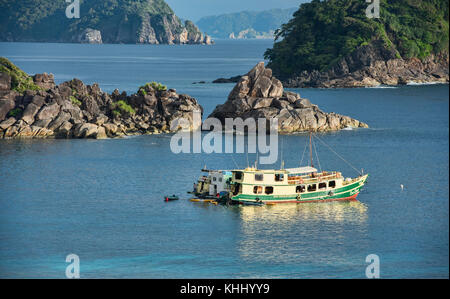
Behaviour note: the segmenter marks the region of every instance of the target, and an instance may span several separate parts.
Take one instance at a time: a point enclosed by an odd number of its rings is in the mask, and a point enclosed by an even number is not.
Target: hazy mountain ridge
[[[293,14],[298,9],[294,8],[288,9],[274,9],[263,11],[248,11],[204,17],[199,20],[197,24],[201,30],[216,38],[273,38],[275,30],[291,19]]]

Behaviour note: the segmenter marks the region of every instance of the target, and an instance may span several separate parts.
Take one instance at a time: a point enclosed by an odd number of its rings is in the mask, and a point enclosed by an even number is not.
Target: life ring
[[[331,190],[328,194],[329,196],[333,196],[334,194],[333,190],[332,192]]]
[[[258,198],[255,199],[256,202],[260,202],[260,199]]]
[[[296,198],[298,202],[299,200],[300,202],[301,196],[299,193]]]

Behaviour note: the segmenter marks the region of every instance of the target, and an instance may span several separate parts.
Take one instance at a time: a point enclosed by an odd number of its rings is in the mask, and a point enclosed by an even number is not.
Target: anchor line
[[[336,155],[348,165],[353,169],[360,175],[362,175],[362,173],[355,167],[349,162],[340,155],[335,151],[327,144],[317,136],[314,136],[323,144],[331,151]]]

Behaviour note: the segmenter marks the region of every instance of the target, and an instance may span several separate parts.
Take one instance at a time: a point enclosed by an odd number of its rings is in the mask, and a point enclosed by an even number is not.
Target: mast
[[[312,146],[312,132],[310,131],[309,137],[309,141],[310,157],[310,163],[311,167],[314,167],[313,162]]]

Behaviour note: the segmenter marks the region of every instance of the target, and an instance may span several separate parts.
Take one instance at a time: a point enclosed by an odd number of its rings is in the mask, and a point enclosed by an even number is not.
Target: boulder
[[[106,123],[102,126],[105,128],[107,136],[112,137],[113,137],[117,134],[118,130],[118,126],[114,124],[110,123]]]
[[[0,123],[0,128],[1,130],[5,130],[11,126],[16,122],[16,119],[13,117],[11,117],[7,119]]]
[[[55,87],[54,76],[55,75],[51,74],[44,73],[42,74],[37,74],[33,76],[33,80],[35,84],[47,90],[51,89]]]
[[[294,102],[294,106],[295,108],[299,108],[303,109],[304,108],[308,108],[312,107],[312,106],[311,102],[307,99],[299,99]]]
[[[0,73],[0,91],[5,90],[10,90],[11,88],[11,78],[8,74],[1,72]]]
[[[49,129],[54,131],[59,128],[62,124],[70,120],[71,118],[71,117],[70,113],[64,112],[60,112],[56,118],[52,121],[49,123],[48,128]]]
[[[57,137],[62,138],[70,138],[72,133],[71,128],[72,130],[73,124],[68,121],[66,121],[58,128]]]
[[[97,134],[95,136],[96,139],[106,139],[107,137],[107,136],[106,132],[105,127],[99,126],[98,129]]]
[[[55,117],[57,116],[60,110],[60,106],[56,103],[52,104],[43,106],[36,116],[36,120],[50,120],[50,121]]]
[[[46,100],[42,97],[37,95],[33,97],[33,99],[30,104],[28,104],[22,115],[22,120],[24,121],[28,124],[32,124],[35,120],[35,116],[42,106]]]
[[[96,137],[98,133],[98,126],[94,124],[88,123],[83,123],[85,124],[80,124],[76,126],[73,132],[75,138],[96,138]]]
[[[17,94],[15,91],[8,91],[1,95],[0,93],[0,121],[3,121],[11,110],[14,109],[15,105],[15,98]]]

